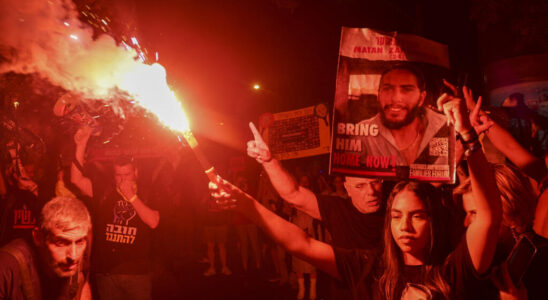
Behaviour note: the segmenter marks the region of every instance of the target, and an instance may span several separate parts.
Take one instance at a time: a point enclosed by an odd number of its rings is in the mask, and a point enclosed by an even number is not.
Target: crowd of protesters
[[[548,299],[548,290],[543,285],[548,271],[548,215],[547,170],[544,158],[538,156],[542,145],[530,142],[524,144],[482,110],[467,88],[457,91],[450,83],[445,83],[454,95],[443,94],[438,101],[439,108],[453,124],[458,135],[458,182],[453,186],[409,181],[393,182],[382,179],[329,175],[305,161],[294,163],[291,171],[274,157],[252,124],[253,139],[248,143],[247,154],[262,165],[261,175],[238,171],[208,187],[204,177],[189,171],[189,159],[177,154],[147,162],[123,154],[107,162],[88,158],[88,143],[93,137],[93,129],[85,125],[77,129],[70,144],[74,150],[70,161],[56,163],[55,184],[41,185],[39,161],[30,159],[15,138],[4,144],[1,179],[0,278],[0,299],[31,299],[28,295],[41,294],[43,299],[152,299],[154,269],[178,267],[175,261],[189,258],[206,262],[200,276],[235,276],[234,270],[267,274],[279,285],[294,284],[296,299],[419,299]],[[485,137],[507,158],[504,164],[489,164],[479,142]],[[318,273],[330,275],[325,293],[318,293]],[[513,118],[529,118],[528,114],[520,113]],[[534,139],[538,131],[525,133]],[[30,263],[30,270],[22,267],[25,261]],[[404,67],[397,72],[409,72]]]

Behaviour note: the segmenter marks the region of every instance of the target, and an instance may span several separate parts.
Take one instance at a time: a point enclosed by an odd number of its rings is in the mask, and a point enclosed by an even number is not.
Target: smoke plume
[[[35,73],[50,80],[53,84],[58,85],[69,91],[82,94],[87,98],[99,98],[103,97],[122,80],[121,76],[131,70],[142,66],[141,62],[136,60],[137,53],[133,50],[118,46],[113,38],[107,35],[103,35],[93,40],[93,30],[88,24],[81,22],[78,18],[78,12],[74,3],[69,0],[0,0],[1,5],[0,16],[0,73],[13,72],[24,74]]]

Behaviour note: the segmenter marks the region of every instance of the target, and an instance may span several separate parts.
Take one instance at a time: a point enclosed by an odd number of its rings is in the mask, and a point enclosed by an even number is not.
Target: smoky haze
[[[54,84],[72,92],[82,94],[87,98],[98,98],[103,97],[122,80],[122,74],[142,64],[136,60],[137,53],[133,50],[118,46],[113,38],[107,35],[102,35],[94,40],[92,28],[78,19],[78,12],[74,3],[69,0],[0,0],[2,7],[0,11],[0,27],[2,31],[0,38],[0,73],[12,72],[24,74],[36,73],[48,79]]]

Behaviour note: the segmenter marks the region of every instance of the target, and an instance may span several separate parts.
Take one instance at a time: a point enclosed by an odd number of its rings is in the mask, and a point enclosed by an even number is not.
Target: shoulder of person
[[[376,124],[380,122],[380,114],[378,113],[372,117],[368,119],[363,120],[358,123],[359,125],[366,124]]]
[[[19,265],[18,261],[21,260],[28,263],[30,265],[33,259],[32,260],[33,251],[31,247],[28,242],[23,239],[19,238],[11,241],[0,248],[0,268],[3,272],[7,270],[17,270],[19,273]]]

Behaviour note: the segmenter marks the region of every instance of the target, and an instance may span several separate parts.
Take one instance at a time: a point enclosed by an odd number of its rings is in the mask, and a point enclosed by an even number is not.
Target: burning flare
[[[118,45],[112,37],[104,34],[94,39],[92,27],[79,21],[75,4],[70,0],[0,0],[0,27],[3,31],[0,35],[0,72],[35,73],[76,94],[81,94],[84,98],[109,100],[122,91],[134,99],[136,103],[155,115],[166,126],[183,136],[193,150],[211,181],[216,183],[217,177],[215,170],[197,146],[197,142],[189,128],[188,121],[180,103],[166,82],[166,70],[158,63],[150,65],[145,64],[146,58],[136,37],[131,37],[131,46],[124,42]],[[109,23],[101,19],[104,26]]]
[[[70,0],[0,0],[3,8],[0,12],[0,27],[2,31],[0,38],[0,73],[13,72],[25,74],[36,73],[71,92],[90,99],[112,99],[118,90],[127,93],[136,103],[155,115],[166,126],[172,130],[182,133],[189,131],[189,125],[181,104],[167,84],[165,70],[158,62],[151,65],[144,64],[145,56],[136,37],[131,38],[132,48],[123,42],[119,46],[109,35],[102,35],[94,39],[92,28],[78,19],[78,12],[74,3]]]
[[[190,130],[187,118],[181,105],[174,93],[169,87],[166,81],[166,72],[162,65],[155,63],[151,65],[141,64],[134,65],[134,69],[130,70],[121,76],[121,81],[116,85],[121,89],[127,92],[138,104],[157,116],[162,123],[169,128],[180,133],[184,133]]]

